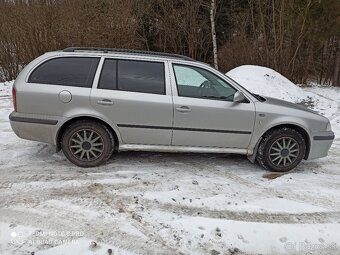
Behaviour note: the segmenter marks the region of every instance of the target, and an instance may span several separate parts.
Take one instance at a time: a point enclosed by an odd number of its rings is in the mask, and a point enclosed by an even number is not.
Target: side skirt
[[[182,152],[203,153],[225,153],[240,154],[247,155],[252,153],[253,152],[247,149],[231,148],[206,147],[198,147],[182,146],[160,145],[151,145],[129,144],[124,144],[119,146],[119,151],[142,151],[163,152]]]

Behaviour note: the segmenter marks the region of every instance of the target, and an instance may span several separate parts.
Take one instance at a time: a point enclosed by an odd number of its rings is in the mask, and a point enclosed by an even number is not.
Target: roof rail
[[[99,51],[105,53],[113,52],[131,54],[151,55],[152,56],[167,57],[181,59],[185,60],[194,61],[195,60],[191,58],[183,55],[175,54],[160,52],[150,51],[136,50],[128,49],[110,48],[106,48],[86,47],[68,47],[63,50],[63,52],[67,52],[86,51]]]

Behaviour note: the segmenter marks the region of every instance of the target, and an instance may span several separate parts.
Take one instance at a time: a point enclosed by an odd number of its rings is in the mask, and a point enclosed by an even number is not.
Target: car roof
[[[111,48],[105,48],[85,47],[68,47],[70,48],[66,48],[61,52],[76,53],[76,52],[83,53],[104,53],[113,54],[118,53],[128,55],[153,57],[158,58],[174,59],[190,61],[195,61],[195,60],[189,57],[182,55],[169,53],[161,52],[150,51],[136,50],[129,49]]]

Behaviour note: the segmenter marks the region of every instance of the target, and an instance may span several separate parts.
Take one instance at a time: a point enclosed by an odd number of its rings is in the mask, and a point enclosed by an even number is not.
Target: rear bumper
[[[310,152],[308,158],[308,160],[313,159],[324,157],[328,155],[328,152],[332,144],[335,137],[333,132],[332,131],[328,131],[326,132],[321,132],[313,133],[312,138]]]
[[[15,134],[19,137],[24,139],[42,142],[53,144],[56,145],[56,134],[61,120],[54,116],[44,116],[33,114],[20,113],[16,112],[12,112],[9,117],[11,127]]]

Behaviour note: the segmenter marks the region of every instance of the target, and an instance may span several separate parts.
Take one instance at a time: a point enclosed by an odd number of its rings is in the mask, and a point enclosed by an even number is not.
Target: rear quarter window
[[[58,58],[55,58],[47,61],[38,66],[31,74],[28,80],[29,83],[36,83],[52,85],[58,85],[80,87],[85,87],[89,88],[93,86],[92,85],[95,73],[99,62],[99,58],[79,57],[62,57]]]

